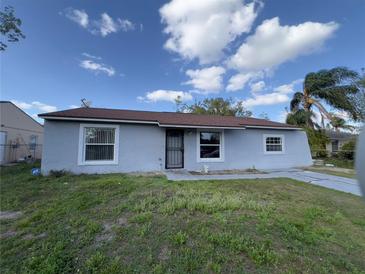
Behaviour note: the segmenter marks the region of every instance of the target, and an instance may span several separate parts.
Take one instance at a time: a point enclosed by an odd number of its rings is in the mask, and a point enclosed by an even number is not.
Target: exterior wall
[[[351,141],[352,140],[354,140],[354,138],[350,138],[348,139],[331,139],[329,143],[326,144],[326,148],[327,152],[332,153],[332,152],[336,152],[340,151],[343,145]],[[333,151],[332,148],[332,141],[335,141],[333,140],[338,140],[338,151]]]
[[[188,170],[202,170],[204,165],[208,165],[210,170],[246,169],[249,168],[265,169],[288,168],[306,166],[312,165],[312,160],[306,134],[304,131],[294,130],[275,130],[253,129],[247,129],[243,130],[224,130],[224,162],[197,162],[197,139],[195,130],[185,132],[185,168]],[[273,134],[284,135],[284,144],[285,152],[282,154],[264,154],[264,134]]]
[[[29,155],[37,159],[41,159],[43,139],[43,126],[38,123],[33,119],[10,102],[0,102],[0,122],[1,126],[0,131],[5,133],[6,137],[5,140],[5,144],[1,144],[4,148],[4,158],[0,160],[1,164],[12,162],[29,156]],[[29,144],[32,135],[37,137],[37,141],[35,149],[29,149]]]
[[[42,165],[42,173],[47,174],[52,170],[65,170],[75,173],[95,173],[160,171],[165,169],[165,129],[154,125],[119,124],[119,162],[115,165],[78,165],[78,152],[80,123],[76,122],[52,121],[45,121],[44,145]],[[235,130],[224,130],[224,162],[197,162],[197,129],[185,129],[184,134],[184,168],[188,170],[201,170],[204,165],[208,165],[210,170],[242,169],[251,168],[264,169],[287,168],[312,165],[312,161],[306,135],[304,131],[288,130],[269,130],[257,129]],[[284,135],[285,141],[284,146],[286,151],[282,154],[264,154],[263,134],[277,134]]]
[[[78,165],[78,152],[80,123],[76,122],[45,121],[45,129],[42,162],[42,172],[47,175],[50,170],[64,170],[76,173],[102,173],[146,171],[160,171],[164,168],[165,156],[165,130],[155,126],[128,124],[119,124],[119,160],[117,165]]]

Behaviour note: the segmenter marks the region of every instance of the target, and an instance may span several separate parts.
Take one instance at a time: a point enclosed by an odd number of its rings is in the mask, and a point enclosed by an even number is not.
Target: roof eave
[[[248,125],[243,125],[239,127],[227,126],[223,126],[201,125],[186,125],[168,124],[160,123],[157,121],[135,120],[119,119],[92,118],[76,117],[55,116],[42,115],[37,115],[41,118],[48,120],[54,120],[77,121],[101,122],[118,123],[126,123],[149,124],[154,124],[164,128],[168,127],[181,128],[200,128],[223,129],[233,129],[237,130],[242,129],[264,129],[287,130],[302,130],[302,128],[295,127],[275,126],[270,126]]]
[[[274,127],[276,126],[261,126],[251,125],[247,125],[246,128],[248,129],[252,128],[253,129],[267,129],[284,130],[303,130],[302,128],[298,127],[292,127],[280,126]]]

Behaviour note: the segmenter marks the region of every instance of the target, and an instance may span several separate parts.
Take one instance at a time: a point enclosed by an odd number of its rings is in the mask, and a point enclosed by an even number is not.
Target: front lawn
[[[8,214],[1,221],[1,258],[0,267],[2,273],[131,273],[268,273],[342,273],[346,272],[365,273],[365,203],[360,197],[286,179],[177,182],[169,182],[163,176],[91,175],[48,177],[35,177],[30,175],[30,165],[2,168],[1,175],[1,212]]]

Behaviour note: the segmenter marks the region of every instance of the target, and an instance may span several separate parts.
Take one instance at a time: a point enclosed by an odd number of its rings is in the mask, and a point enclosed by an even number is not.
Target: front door
[[[166,169],[181,168],[185,167],[184,166],[184,131],[180,130],[166,130]]]

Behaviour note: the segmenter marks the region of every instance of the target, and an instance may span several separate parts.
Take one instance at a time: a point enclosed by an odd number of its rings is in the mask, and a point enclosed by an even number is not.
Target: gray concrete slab
[[[351,193],[358,196],[362,196],[361,192],[360,187],[356,179],[347,178],[331,175],[309,171],[305,171],[300,169],[288,169],[286,170],[265,170],[266,173],[248,174],[234,174],[212,175],[194,175],[185,170],[178,170],[166,171],[165,173],[168,179],[174,181],[208,180],[221,180],[244,179],[256,179],[279,178],[283,177],[288,178],[336,190],[344,192]]]

